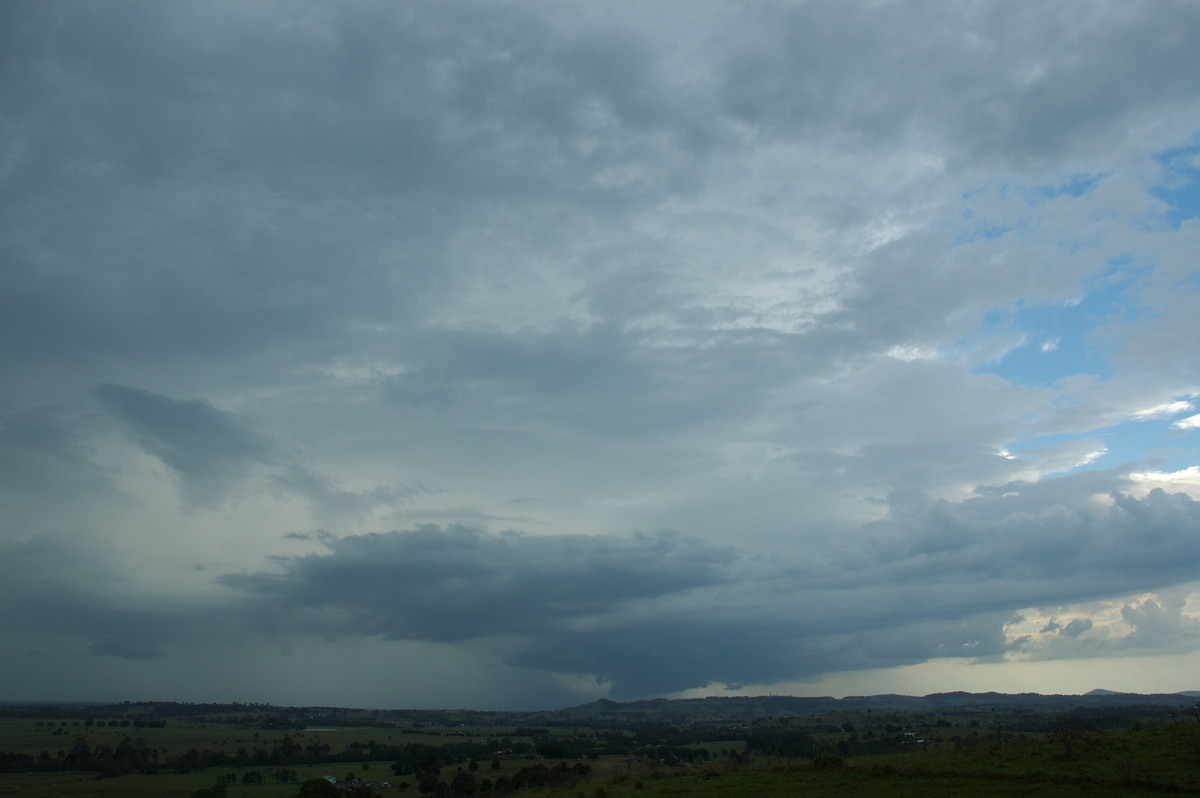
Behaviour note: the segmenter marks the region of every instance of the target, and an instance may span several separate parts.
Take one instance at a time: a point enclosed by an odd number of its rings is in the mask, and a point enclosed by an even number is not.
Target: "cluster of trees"
[[[67,733],[67,726],[76,727],[82,726],[86,728],[107,726],[113,728],[121,727],[126,728],[130,727],[137,728],[164,728],[167,724],[166,720],[142,716],[120,718],[89,718],[71,721],[36,721],[35,727],[57,727],[54,733]]]
[[[494,782],[494,789],[500,792],[511,792],[528,788],[538,788],[559,789],[571,787],[591,775],[592,769],[589,765],[578,762],[572,765],[562,762],[551,767],[541,764],[522,768],[509,777],[501,776]],[[457,793],[468,795],[473,793]]]
[[[217,777],[217,781],[212,787],[202,788],[193,793],[192,798],[228,798],[228,787],[236,784],[240,781],[244,785],[259,785],[264,783],[264,775],[257,771],[247,771],[241,775],[240,780],[237,774],[226,774]],[[297,781],[298,775],[295,770],[285,769],[278,769],[267,774],[277,783],[289,783]],[[334,793],[341,798],[341,793]]]
[[[188,772],[215,767],[238,767],[279,768],[283,766],[362,762],[392,762],[397,775],[439,770],[449,766],[490,759],[497,748],[511,751],[513,756],[560,758],[581,758],[582,751],[568,741],[548,737],[538,746],[505,738],[482,741],[465,740],[436,745],[413,743],[401,745],[383,744],[375,741],[353,742],[340,751],[334,751],[328,743],[318,742],[302,745],[287,735],[270,748],[239,748],[232,755],[226,751],[194,748],[172,755],[149,747],[142,738],[126,738],[114,748],[106,745],[91,747],[84,736],[77,737],[71,748],[52,754],[46,750],[37,755],[0,751],[0,773],[59,771],[95,771],[107,776],[131,773],[154,773],[164,770]]]
[[[0,752],[0,772],[7,773],[38,771],[55,771],[78,770],[99,772],[101,776],[113,776],[136,772],[153,773],[159,771],[159,752],[149,747],[142,738],[133,739],[126,736],[116,747],[104,745],[91,748],[85,737],[77,737],[70,751],[59,751],[55,756],[44,750],[37,756],[12,752]]]
[[[256,771],[245,771],[239,776],[233,773],[218,776],[217,784],[233,785],[239,782],[246,785],[264,784],[264,776],[262,772]],[[266,774],[274,781],[280,783],[289,783],[298,780],[298,772],[292,769],[282,768],[270,771]]]
[[[746,748],[755,753],[788,758],[814,758],[816,749],[813,737],[803,731],[782,727],[755,729],[745,738]]]
[[[0,751],[0,773],[43,771],[95,771],[105,775],[119,775],[129,773],[154,773],[164,770],[187,772],[213,767],[277,767],[289,765],[360,761],[365,759],[390,760],[398,750],[374,745],[354,744],[343,751],[334,753],[326,742],[301,745],[287,736],[269,750],[257,746],[251,752],[241,747],[233,754],[194,747],[173,756],[149,747],[142,738],[126,738],[115,747],[104,745],[92,747],[84,736],[78,736],[69,750],[60,751],[55,754],[45,751],[36,756],[14,752]]]
[[[562,762],[550,767],[541,763],[522,768],[510,775],[500,775],[494,781],[487,777],[479,778],[473,769],[458,768],[449,782],[440,778],[438,770],[426,770],[415,774],[417,791],[423,795],[454,796],[458,798],[469,798],[476,795],[509,794],[532,789],[545,790],[570,788],[589,777],[592,771],[591,766],[581,763],[569,764]],[[406,787],[407,781],[399,786]]]

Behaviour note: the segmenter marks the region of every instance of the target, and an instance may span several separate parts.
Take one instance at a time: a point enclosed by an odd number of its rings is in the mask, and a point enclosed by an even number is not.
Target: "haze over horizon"
[[[1200,4],[1180,1],[758,2],[231,2],[11,0],[0,15],[0,700],[235,701],[300,706],[532,709],[658,696],[976,692],[1175,692],[1200,689],[1200,81]]]

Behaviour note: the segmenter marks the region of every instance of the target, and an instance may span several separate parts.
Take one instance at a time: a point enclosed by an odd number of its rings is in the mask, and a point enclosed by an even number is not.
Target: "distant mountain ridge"
[[[824,697],[768,696],[744,697],[711,697],[691,699],[654,699],[625,702],[602,699],[578,706],[557,711],[527,713],[540,722],[595,720],[661,721],[666,722],[713,721],[744,721],[759,718],[813,715],[829,712],[875,711],[908,712],[927,712],[960,709],[992,709],[1010,711],[1021,708],[1045,712],[1065,712],[1078,708],[1100,708],[1126,706],[1163,706],[1192,707],[1199,692],[1193,691],[1165,694],[1136,694],[1097,689],[1081,695],[1046,695],[1035,693],[1008,694],[995,692],[973,693],[959,691],[916,696],[885,694],[868,696]]]
[[[1154,694],[1125,693],[1098,688],[1081,695],[946,692],[919,696],[892,694],[847,697],[741,696],[670,699],[661,698],[619,702],[605,698],[565,709],[536,711],[376,709],[323,707],[286,707],[267,704],[162,702],[125,702],[118,704],[72,702],[0,702],[0,715],[39,717],[48,712],[70,708],[84,716],[126,715],[152,717],[280,716],[301,722],[334,725],[392,725],[401,722],[535,725],[741,723],[767,718],[816,715],[840,712],[930,713],[959,711],[1065,713],[1077,710],[1105,710],[1123,707],[1200,708],[1200,691]]]

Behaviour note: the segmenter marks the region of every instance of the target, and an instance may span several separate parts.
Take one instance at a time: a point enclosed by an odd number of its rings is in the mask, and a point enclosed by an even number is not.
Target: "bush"
[[[845,764],[842,758],[831,754],[823,753],[816,757],[813,761],[813,767],[819,770],[835,770],[843,768]]]
[[[323,778],[315,778],[304,781],[301,785],[298,794],[298,798],[341,798],[341,794],[336,786]]]

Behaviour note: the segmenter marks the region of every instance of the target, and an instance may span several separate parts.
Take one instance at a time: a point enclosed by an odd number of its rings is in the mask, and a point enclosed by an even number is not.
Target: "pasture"
[[[1026,712],[840,713],[758,719],[748,723],[585,723],[579,718],[560,724],[520,725],[502,717],[463,719],[451,713],[376,713],[348,710],[312,713],[302,710],[161,714],[155,721],[135,707],[124,713],[0,717],[0,797],[191,798],[199,790],[220,785],[229,798],[293,798],[306,780],[330,775],[363,796],[494,798],[535,795],[539,798],[616,798],[852,796],[1126,796],[1160,794],[1200,795],[1200,722],[1174,710],[1131,709],[1128,714],[1083,718]]]

